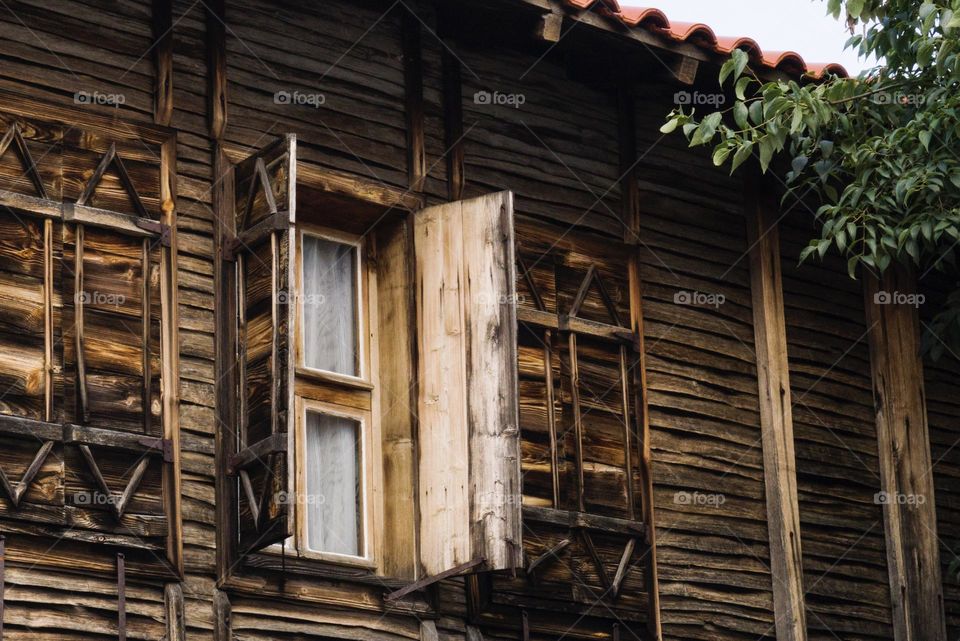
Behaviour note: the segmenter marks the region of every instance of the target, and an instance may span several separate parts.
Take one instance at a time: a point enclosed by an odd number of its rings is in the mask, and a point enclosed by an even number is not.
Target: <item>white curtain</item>
[[[360,424],[351,419],[308,411],[306,424],[307,530],[308,548],[314,551],[336,553],[355,556],[362,556],[361,531],[359,446]]]
[[[357,356],[358,333],[356,311],[356,247],[304,234],[302,243],[303,285],[302,300],[304,321],[302,330],[305,366],[315,369],[349,375],[358,375]]]

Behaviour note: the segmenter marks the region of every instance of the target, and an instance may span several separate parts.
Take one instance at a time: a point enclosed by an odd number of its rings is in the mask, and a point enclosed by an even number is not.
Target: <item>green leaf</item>
[[[859,18],[864,9],[865,0],[848,0],[846,4],[847,13],[850,17],[855,19]]]
[[[673,132],[677,129],[679,122],[678,118],[672,118],[665,123],[661,126],[659,131],[664,134],[669,134]]]
[[[854,255],[848,260],[847,264],[848,274],[852,280],[856,278],[856,268],[860,260],[860,256]]]
[[[733,148],[725,144],[719,146],[715,149],[712,158],[714,166],[719,166],[723,164],[731,152]]]
[[[735,68],[734,71],[734,77],[735,79],[740,77],[747,65],[749,58],[747,53],[741,49],[734,49],[731,53],[731,58],[734,63]]]
[[[771,136],[767,135],[760,139],[760,150],[759,154],[761,170],[762,173],[766,173],[768,167],[773,155],[775,147],[775,142]]]
[[[735,61],[731,58],[724,62],[720,69],[719,76],[719,84],[722,86],[726,80],[734,70]]]
[[[919,133],[919,139],[925,150],[929,152],[929,147],[932,135],[933,134],[929,131],[924,130]]]
[[[764,105],[763,101],[758,100],[751,103],[748,110],[751,122],[755,125],[760,125],[763,121],[763,111]]]
[[[746,88],[752,80],[749,76],[745,76],[738,79],[735,86],[735,95],[737,99],[741,100],[745,100],[745,92]]]
[[[752,151],[753,143],[752,141],[747,141],[735,152],[731,165],[731,174],[745,161],[750,157]]]
[[[744,102],[739,100],[734,104],[733,113],[734,119],[738,127],[742,129],[747,129],[749,125],[748,120],[748,109]]]
[[[834,147],[834,143],[829,140],[821,140],[819,144],[821,152],[824,158],[829,158],[833,151]]]
[[[808,160],[806,156],[801,155],[794,158],[791,163],[792,168],[794,172],[798,174],[803,171],[807,164]]]

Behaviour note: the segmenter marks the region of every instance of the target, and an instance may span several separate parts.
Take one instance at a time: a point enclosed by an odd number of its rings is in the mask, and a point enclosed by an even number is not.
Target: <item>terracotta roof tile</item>
[[[718,37],[707,24],[671,21],[662,10],[649,7],[633,7],[621,6],[618,0],[564,0],[568,6],[581,11],[592,10],[619,20],[628,27],[643,29],[666,37],[674,41],[689,43],[707,51],[728,56],[733,49],[743,49],[748,53],[755,64],[793,74],[809,74],[817,78],[829,73],[844,76],[849,75],[842,65],[835,63],[807,63],[799,53],[788,51],[763,51],[755,40],[745,37]]]

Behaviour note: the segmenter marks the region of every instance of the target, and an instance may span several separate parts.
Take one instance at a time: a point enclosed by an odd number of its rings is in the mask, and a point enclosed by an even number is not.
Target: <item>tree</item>
[[[870,55],[882,63],[852,79],[830,76],[821,81],[761,80],[748,67],[748,54],[736,49],[719,71],[719,84],[732,89],[736,99],[730,108],[700,116],[695,111],[673,110],[660,131],[683,131],[691,146],[712,145],[714,165],[729,164],[732,172],[756,154],[762,172],[777,171],[788,188],[783,198],[816,198],[820,234],[804,250],[801,261],[836,251],[846,257],[851,278],[864,268],[880,273],[896,262],[914,265],[920,274],[938,270],[957,282],[957,252],[960,236],[960,0],[827,0],[828,12],[838,20],[843,13],[853,34],[846,44],[867,59]],[[942,354],[946,346],[960,354],[960,288],[956,285],[928,328],[939,338],[928,335],[924,342],[934,359]]]

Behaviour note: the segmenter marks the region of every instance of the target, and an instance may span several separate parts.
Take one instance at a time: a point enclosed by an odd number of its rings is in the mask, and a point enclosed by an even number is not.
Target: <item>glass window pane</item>
[[[362,556],[360,443],[361,431],[359,422],[351,419],[308,411],[306,425],[306,484],[307,538],[308,548],[314,551]]]
[[[358,343],[356,285],[357,256],[356,247],[304,234],[302,238],[303,290],[302,295],[303,317],[302,339],[303,343],[304,365],[310,368],[354,376],[358,375]]]

